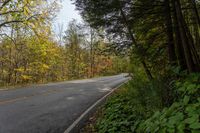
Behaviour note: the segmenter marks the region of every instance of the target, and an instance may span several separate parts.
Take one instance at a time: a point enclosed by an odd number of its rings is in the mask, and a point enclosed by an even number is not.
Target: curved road
[[[52,83],[41,85],[36,85],[13,90],[8,90],[0,91],[0,133],[62,133],[86,110],[99,99],[111,91],[111,89],[128,80],[122,73],[121,75],[97,78],[82,80],[69,81],[56,83]]]

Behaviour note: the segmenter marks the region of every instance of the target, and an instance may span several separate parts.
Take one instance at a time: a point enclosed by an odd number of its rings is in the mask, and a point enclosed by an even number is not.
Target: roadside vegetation
[[[110,98],[102,109],[102,115],[96,117],[96,123],[92,126],[95,132],[104,133],[126,133],[130,132],[143,133],[196,133],[200,131],[200,82],[200,41],[199,37],[200,31],[200,23],[199,10],[200,4],[198,0],[112,0],[108,1],[82,0],[74,0],[75,4],[85,20],[95,29],[103,29],[105,32],[105,36],[111,40],[109,47],[111,51],[130,57],[130,65],[129,69],[132,74],[132,80],[116,94]]]
[[[160,92],[163,87],[163,82],[156,81],[156,84],[153,80],[152,82],[141,81],[141,78],[136,78],[131,81],[110,98],[102,109],[102,114],[97,118],[96,122],[93,126],[95,131],[99,133],[103,133],[107,132],[112,133],[120,132],[129,133],[135,132],[140,133],[157,133],[184,133],[189,132],[194,133],[198,133],[200,128],[199,118],[200,110],[200,101],[199,97],[200,95],[198,92],[200,88],[199,83],[200,75],[190,75],[174,83],[173,94],[176,94],[175,98],[170,106],[166,106],[162,105],[162,98],[159,92]]]

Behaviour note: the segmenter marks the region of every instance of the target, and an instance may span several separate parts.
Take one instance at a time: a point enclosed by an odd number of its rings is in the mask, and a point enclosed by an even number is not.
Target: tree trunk
[[[176,61],[175,47],[174,43],[173,30],[172,22],[171,13],[171,9],[170,5],[169,0],[165,0],[164,3],[165,7],[164,16],[165,14],[166,29],[168,41],[168,51],[170,64],[175,65],[177,64]]]
[[[90,41],[90,78],[93,77],[94,77],[94,49],[93,44],[94,46],[93,41],[93,34],[94,34],[91,28],[90,31],[90,35],[91,33],[90,39],[91,43]]]
[[[191,51],[191,58],[193,58],[193,60],[195,71],[200,71],[199,69],[200,67],[200,58],[197,52],[194,44],[194,40],[192,36],[188,26],[186,22],[182,13],[181,8],[180,0],[177,0],[177,8],[179,12],[180,17],[180,21],[183,27],[184,32],[186,33],[187,39],[188,44]]]
[[[196,28],[196,26],[194,26],[195,34],[195,44],[199,53],[200,53],[200,41],[199,28]]]
[[[200,25],[200,19],[198,11],[196,4],[196,1],[194,0],[189,0],[190,3],[191,1],[193,11],[195,15],[196,20],[198,24],[199,27]]]
[[[197,53],[197,55],[199,51],[198,50],[199,48],[200,50],[200,44],[199,35],[200,37],[199,33],[200,23],[200,19],[198,11],[196,2],[194,1],[196,0],[189,0],[189,4],[190,2],[192,6],[192,17],[195,19],[192,20],[194,33],[195,38],[194,43],[195,49],[197,49]]]
[[[143,64],[144,69],[149,80],[152,80],[153,78],[153,77],[145,62],[146,61],[142,61],[142,66]]]
[[[174,31],[175,32],[176,48],[178,60],[179,64],[181,68],[181,70],[186,70],[187,68],[186,61],[185,59],[183,46],[181,40],[181,36],[179,30],[180,27],[179,26],[177,17],[176,10],[175,2],[174,0],[172,1],[173,15]]]
[[[133,35],[131,28],[128,23],[126,16],[124,13],[124,12],[121,8],[120,10],[121,14],[125,23],[126,27],[128,31],[133,44],[135,44],[136,48],[138,48],[139,50],[138,44],[134,36]],[[144,60],[143,58],[141,61],[141,62],[145,70],[145,72],[149,80],[152,80],[153,78],[153,77]]]
[[[178,0],[176,0],[175,4],[178,21],[179,27],[179,31],[181,35],[181,39],[184,51],[184,53],[187,65],[188,70],[190,73],[195,72],[195,68],[194,63],[192,56],[191,51],[189,44],[188,36],[187,35],[184,24],[183,23],[184,20],[183,19],[182,11],[181,10],[180,1]]]

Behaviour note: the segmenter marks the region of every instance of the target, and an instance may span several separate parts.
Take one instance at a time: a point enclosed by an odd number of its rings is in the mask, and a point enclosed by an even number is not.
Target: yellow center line
[[[0,105],[5,105],[3,104],[11,103],[23,100],[28,99],[30,99],[32,97],[42,95],[46,95],[51,94],[56,92],[60,92],[64,90],[52,90],[42,93],[35,94],[27,96],[20,97],[12,99],[4,100],[0,101]]]

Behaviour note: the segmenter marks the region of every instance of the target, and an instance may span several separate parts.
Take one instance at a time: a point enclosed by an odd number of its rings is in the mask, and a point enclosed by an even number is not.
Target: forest
[[[93,0],[74,0],[75,5],[80,12],[85,21],[89,23],[92,28],[97,29],[103,29],[106,37],[110,39],[109,47],[110,51],[117,52],[130,57],[130,71],[133,75],[133,79],[109,100],[100,112],[99,118],[92,127],[92,131],[103,133],[108,132],[113,133],[118,132],[155,133],[197,133],[200,129],[200,121],[199,117],[200,111],[200,38],[200,18],[199,14],[200,0],[103,0],[99,1]]]
[[[0,2],[0,44],[0,86],[11,86],[29,84],[50,82],[67,80],[87,78],[98,76],[112,75],[124,72],[127,72],[128,57],[116,56],[116,54],[102,54],[102,50],[106,50],[106,46],[109,41],[104,41],[104,38],[100,36],[101,32],[90,28],[88,24],[84,23],[81,24],[74,20],[69,23],[66,31],[64,31],[62,25],[59,25],[59,32],[57,35],[53,30],[53,21],[60,8],[59,2],[55,0],[50,2],[41,0],[4,0]]]
[[[60,8],[57,0],[0,0],[0,86],[12,86],[26,84],[41,83],[59,81],[77,79],[90,78],[98,76],[113,75],[121,73],[130,73],[132,79],[110,98],[97,116],[97,120],[89,128],[90,132],[109,133],[198,133],[200,129],[200,14],[200,0],[91,0],[71,0],[83,18],[84,22],[80,24],[75,20],[71,21],[68,26],[66,31],[62,32],[62,25],[60,28],[60,34],[56,35],[52,29],[52,21]]]

